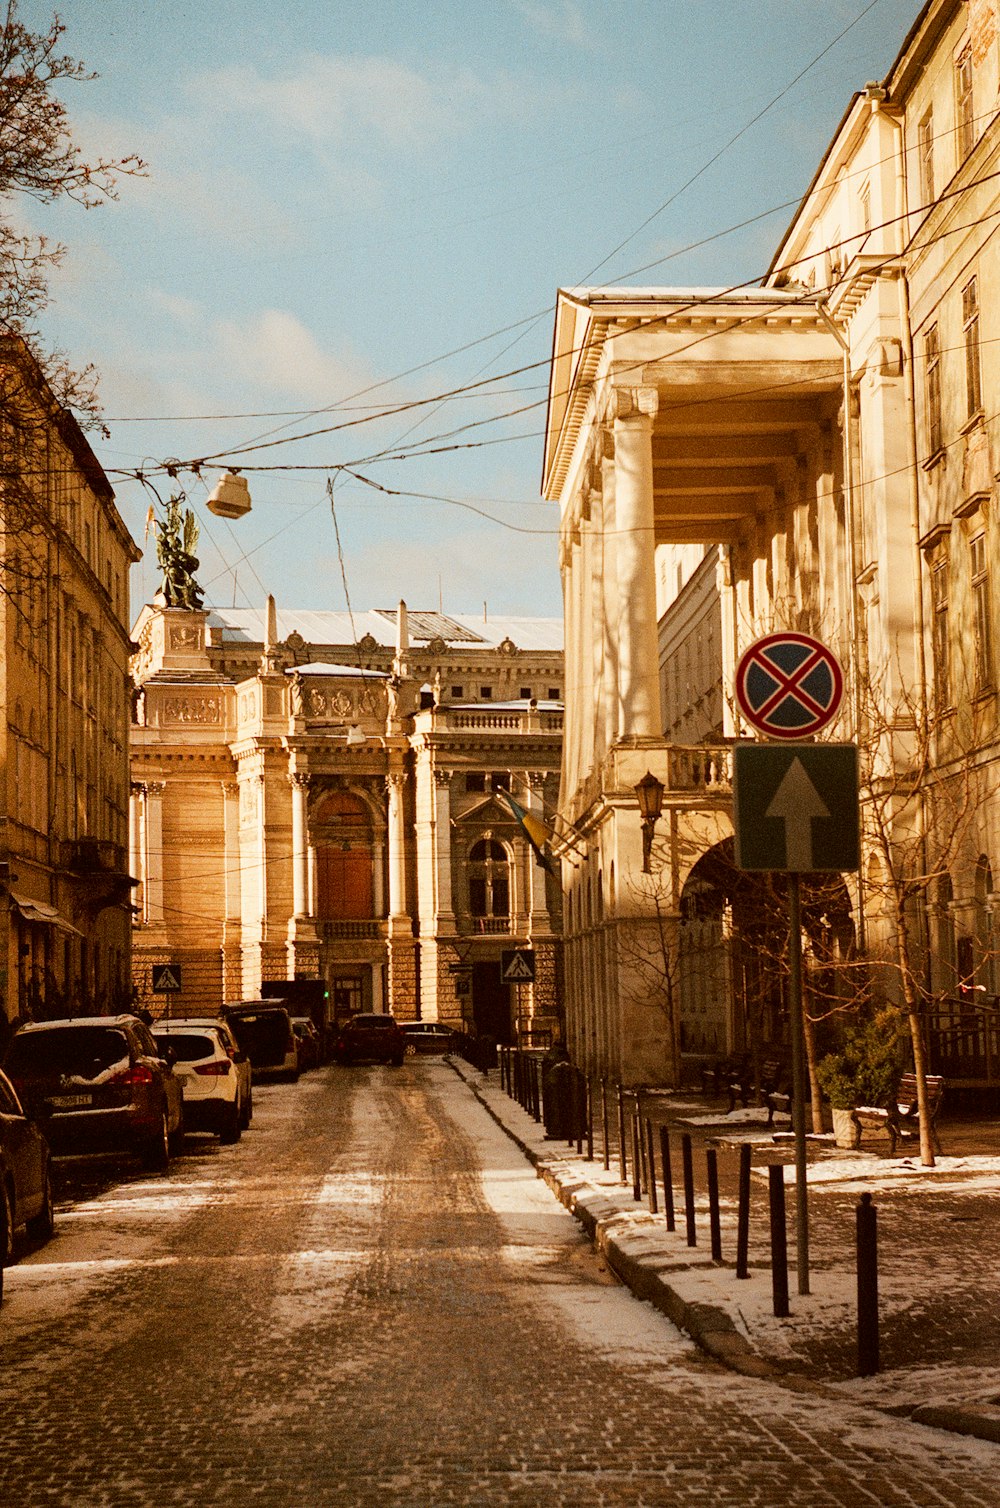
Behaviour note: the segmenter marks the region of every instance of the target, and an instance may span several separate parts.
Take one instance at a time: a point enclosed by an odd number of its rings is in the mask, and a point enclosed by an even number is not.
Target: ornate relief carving
[[[259,809],[259,783],[257,779],[240,783],[240,818],[241,824],[248,825],[256,821]]]
[[[306,715],[313,718],[322,718],[327,716],[327,701],[326,694],[318,688],[310,687],[306,695]]]
[[[202,631],[199,625],[190,625],[170,624],[168,631],[168,646],[170,650],[191,651],[196,651],[202,648]]]
[[[368,632],[358,641],[357,648],[363,655],[368,656],[378,650],[379,646],[378,641]]]
[[[338,716],[345,717],[353,711],[353,700],[351,696],[348,692],[341,690],[334,694],[332,700],[332,709]]]
[[[363,690],[358,699],[358,710],[371,715],[375,714],[378,709],[379,703],[379,699],[377,691],[369,686]]]
[[[210,724],[220,722],[222,717],[222,698],[218,696],[196,698],[188,697],[169,697],[163,702],[162,722],[171,722],[185,724]]]
[[[498,652],[502,655],[508,657],[517,653],[517,646],[509,636],[504,638],[498,646]]]

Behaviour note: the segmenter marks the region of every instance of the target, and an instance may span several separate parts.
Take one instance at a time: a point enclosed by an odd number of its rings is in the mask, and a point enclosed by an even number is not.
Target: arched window
[[[510,913],[510,862],[508,853],[502,844],[490,837],[477,842],[470,851],[468,876],[469,884],[469,914],[478,917],[508,917]]]
[[[321,920],[373,919],[374,914],[373,871],[373,835],[370,813],[362,799],[345,792],[335,792],[326,797],[316,809],[312,824],[316,853],[317,917]]]

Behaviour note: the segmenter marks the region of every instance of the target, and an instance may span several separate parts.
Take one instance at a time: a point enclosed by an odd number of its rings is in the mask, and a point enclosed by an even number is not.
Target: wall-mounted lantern
[[[665,786],[648,770],[646,774],[634,787],[640,811],[642,826],[643,864],[643,873],[649,873],[652,844],[655,825],[661,814]]]

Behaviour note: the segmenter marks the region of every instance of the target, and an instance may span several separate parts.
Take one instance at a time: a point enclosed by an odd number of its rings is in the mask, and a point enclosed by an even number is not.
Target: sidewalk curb
[[[555,1167],[528,1145],[494,1110],[480,1092],[477,1083],[452,1061],[451,1065],[496,1124],[510,1137],[564,1207],[576,1218],[616,1275],[638,1297],[652,1304],[711,1357],[740,1374],[762,1379],[781,1380],[784,1374],[757,1352],[748,1339],[738,1331],[728,1312],[711,1304],[687,1302],[661,1275],[631,1254],[619,1239],[615,1229],[619,1212],[602,1215],[590,1205],[605,1203],[603,1194],[588,1183],[564,1183]]]
[[[611,1206],[601,1190],[573,1173],[571,1177],[560,1177],[558,1157],[548,1160],[525,1142],[486,1100],[471,1073],[448,1056],[445,1060],[465,1083],[484,1110],[517,1147],[558,1200],[572,1214],[622,1283],[641,1300],[647,1301],[687,1335],[707,1356],[739,1375],[774,1382],[794,1391],[846,1402],[845,1394],[830,1384],[786,1373],[758,1353],[750,1340],[737,1329],[729,1313],[715,1305],[687,1300],[651,1265],[630,1252],[616,1228],[624,1223],[620,1211]],[[916,1424],[1000,1444],[1000,1408],[930,1404],[917,1406],[901,1415]]]

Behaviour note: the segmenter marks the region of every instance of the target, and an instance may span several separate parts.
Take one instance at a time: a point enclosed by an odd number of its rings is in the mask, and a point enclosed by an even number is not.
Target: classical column
[[[164,921],[163,902],[163,840],[162,807],[165,782],[145,782],[145,856],[145,883],[144,890],[146,923],[151,926],[162,926]]]
[[[619,617],[617,571],[614,443],[612,435],[604,431],[602,435],[601,486],[601,554],[598,562],[599,592],[599,611],[602,627],[600,693],[599,713],[602,725],[604,751],[610,749],[617,735],[619,698],[617,625]]]
[[[650,388],[617,389],[618,413],[614,421],[616,534],[619,602],[619,732],[623,735],[659,737],[662,733],[660,699],[655,581],[655,536],[652,449],[652,428],[657,406],[657,390]]]
[[[308,915],[309,895],[309,875],[307,829],[307,807],[309,784],[309,776],[297,771],[289,777],[292,790],[292,848],[293,914],[296,918]]]
[[[529,851],[529,900],[530,922],[532,933],[551,931],[547,900],[546,872]],[[544,790],[545,774],[540,771],[530,771],[528,775],[528,810],[544,822]]]
[[[452,889],[451,822],[450,802],[451,770],[434,769],[434,841],[436,881],[437,932],[454,930],[454,915]]]
[[[389,918],[406,918],[405,820],[404,801],[405,775],[395,772],[387,776],[386,783],[388,798],[389,902]]]
[[[129,800],[129,826],[128,830],[129,852],[129,874],[142,884],[145,879],[142,848],[142,800],[145,787],[139,783],[132,783],[130,787]]]

